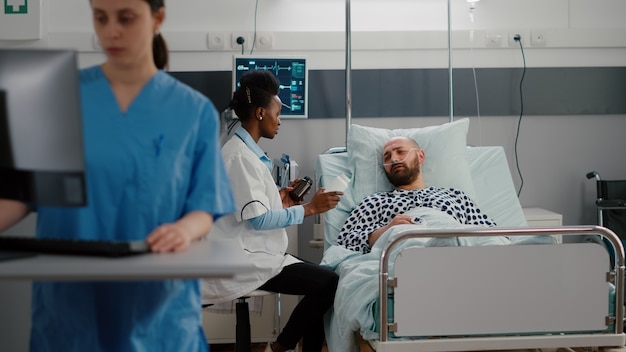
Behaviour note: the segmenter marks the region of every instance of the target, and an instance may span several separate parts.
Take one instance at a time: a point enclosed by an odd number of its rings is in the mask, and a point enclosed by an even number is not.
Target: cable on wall
[[[517,171],[520,178],[520,186],[517,193],[519,199],[524,183],[524,181],[519,164],[518,148],[518,144],[520,129],[521,122],[523,115],[524,106],[523,93],[523,83],[526,72],[526,63],[521,36],[517,33],[514,38],[519,44],[523,61],[523,69],[522,74],[519,85],[520,103],[520,114],[518,120],[515,142],[515,155]]]
[[[257,17],[259,0],[256,0],[255,4],[254,21],[254,25],[252,42],[250,52],[250,56],[253,53],[255,46],[257,34]]]

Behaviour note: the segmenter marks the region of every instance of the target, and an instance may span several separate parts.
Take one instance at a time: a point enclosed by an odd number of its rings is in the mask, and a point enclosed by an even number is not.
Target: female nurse
[[[338,277],[333,271],[286,254],[288,240],[285,227],[302,223],[304,217],[324,212],[335,207],[340,199],[341,192],[325,192],[322,188],[315,193],[309,203],[302,205],[294,204],[287,194],[289,189],[279,191],[271,174],[272,162],[256,143],[262,138],[274,139],[281,123],[279,116],[282,104],[278,96],[279,82],[270,71],[251,71],[241,78],[230,105],[241,121],[241,126],[222,148],[222,152],[235,197],[236,211],[217,222],[209,236],[220,238],[233,238],[238,241],[256,267],[257,271],[235,279],[203,280],[203,304],[209,304],[232,300],[258,289],[273,292],[304,296],[295,308],[289,320],[275,342],[268,344],[266,351],[280,352],[293,349],[302,337],[303,352],[321,352],[324,339],[323,315],[333,303]]]
[[[88,206],[77,208],[37,207],[37,236],[106,240],[146,240],[153,252],[183,251],[193,242],[209,232],[215,219],[234,210],[232,194],[219,149],[217,111],[209,100],[161,70],[167,66],[167,50],[159,29],[165,17],[164,0],[90,0],[95,30],[107,58],[103,64],[81,70],[80,80],[87,176]],[[37,351],[208,351],[201,324],[200,280],[169,280],[137,282],[35,282],[33,288],[30,350]],[[7,228],[27,215],[32,209],[20,202],[0,200],[0,229]]]

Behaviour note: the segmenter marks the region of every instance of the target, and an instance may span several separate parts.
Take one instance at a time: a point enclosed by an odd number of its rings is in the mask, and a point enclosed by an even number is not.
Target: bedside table
[[[524,217],[526,218],[529,227],[557,227],[562,226],[562,215],[545,209],[539,208],[523,208]],[[558,243],[562,243],[562,238],[561,234],[556,236]]]
[[[553,212],[540,208],[523,208],[524,217],[525,217],[528,223],[528,226],[535,227],[545,227],[562,226],[562,215],[557,213]]]

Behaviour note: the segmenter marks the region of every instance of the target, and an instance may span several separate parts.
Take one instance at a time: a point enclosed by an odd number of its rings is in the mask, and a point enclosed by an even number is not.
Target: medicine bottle
[[[312,186],[312,180],[310,177],[306,176],[298,182],[294,187],[292,191],[289,192],[290,197],[294,202],[298,202],[301,201],[304,196]]]

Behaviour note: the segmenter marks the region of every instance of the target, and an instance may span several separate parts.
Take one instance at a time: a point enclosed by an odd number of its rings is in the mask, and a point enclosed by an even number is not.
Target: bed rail
[[[587,235],[601,235],[610,243],[615,254],[612,265],[612,272],[615,289],[615,334],[623,334],[624,313],[623,309],[624,303],[624,248],[621,241],[617,235],[607,228],[599,226],[564,226],[547,228],[531,227],[521,227],[509,228],[495,227],[491,228],[445,229],[422,229],[418,230],[410,229],[404,230],[388,243],[381,255],[379,265],[379,325],[380,333],[379,342],[388,342],[389,327],[388,322],[388,315],[389,311],[387,299],[389,291],[389,264],[391,251],[399,244],[407,239],[429,237],[444,237],[515,236],[550,235],[576,236]]]

